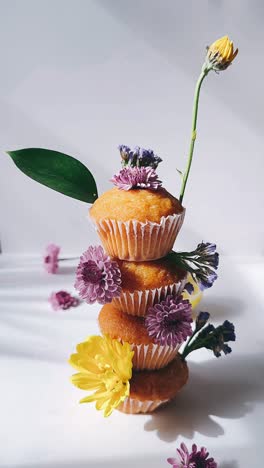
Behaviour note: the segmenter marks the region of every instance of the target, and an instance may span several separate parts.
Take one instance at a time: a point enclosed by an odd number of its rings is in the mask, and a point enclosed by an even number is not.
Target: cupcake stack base
[[[189,372],[186,362],[181,359],[180,355],[177,355],[175,359],[168,364],[168,365],[157,370],[152,370],[134,371],[130,384],[130,396],[121,403],[117,409],[122,412],[132,414],[145,413],[149,413],[164,405],[176,397],[177,394],[186,383],[188,379]]]

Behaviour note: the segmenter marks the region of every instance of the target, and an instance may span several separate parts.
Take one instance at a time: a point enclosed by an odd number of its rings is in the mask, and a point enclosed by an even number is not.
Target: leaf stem
[[[194,96],[193,108],[192,117],[192,126],[191,139],[186,169],[183,175],[182,183],[180,193],[179,200],[182,205],[183,199],[188,178],[190,171],[192,161],[195,142],[197,134],[196,128],[197,124],[198,109],[200,93],[201,86],[204,79],[207,75],[211,68],[211,67],[204,64],[200,75],[196,84]]]

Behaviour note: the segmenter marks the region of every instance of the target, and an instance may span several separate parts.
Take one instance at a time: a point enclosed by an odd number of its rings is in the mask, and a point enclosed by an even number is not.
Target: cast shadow
[[[208,437],[218,437],[224,434],[223,427],[213,418],[236,419],[241,418],[253,410],[255,403],[264,400],[264,384],[263,380],[264,370],[264,362],[262,356],[258,355],[231,356],[219,358],[217,362],[213,359],[199,364],[190,363],[190,380],[172,403],[154,413],[145,424],[145,430],[156,432],[159,439],[168,442],[176,441],[178,437],[193,439],[196,432]]]
[[[219,468],[239,468],[238,462],[234,460],[232,460],[228,462],[224,462],[219,465]]]

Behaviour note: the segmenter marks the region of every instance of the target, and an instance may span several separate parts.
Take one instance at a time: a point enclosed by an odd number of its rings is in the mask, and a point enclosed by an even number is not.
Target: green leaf
[[[52,189],[70,197],[89,203],[93,203],[98,197],[96,183],[93,176],[86,166],[76,159],[68,155],[59,152],[46,149],[34,148],[28,148],[15,151],[7,152],[11,157],[18,168],[25,174],[34,180]]]

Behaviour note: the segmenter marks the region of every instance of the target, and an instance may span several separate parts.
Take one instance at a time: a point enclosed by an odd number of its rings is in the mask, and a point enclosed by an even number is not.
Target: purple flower
[[[80,295],[87,303],[91,304],[97,301],[98,303],[103,304],[111,302],[114,297],[119,297],[121,290],[121,273],[118,264],[114,261],[106,254],[101,246],[90,246],[86,252],[84,252],[80,259],[80,262],[77,268],[75,287],[78,291]]]
[[[169,464],[170,464],[175,468],[217,468],[217,464],[213,458],[208,458],[209,454],[206,448],[202,446],[199,451],[195,443],[192,446],[192,450],[193,451],[189,452],[185,444],[183,442],[177,450],[178,454],[178,458],[168,458],[167,460]]]
[[[76,307],[80,302],[78,298],[71,296],[71,294],[65,291],[59,291],[50,295],[49,301],[51,304],[53,309],[56,310],[62,309],[65,310],[70,308],[71,307]]]
[[[198,315],[196,319],[196,324],[195,322],[196,327],[195,330],[197,331],[204,327],[208,320],[209,320],[210,316],[211,315],[207,312],[203,312],[201,311]]]
[[[167,296],[164,301],[149,308],[145,321],[147,330],[150,337],[154,338],[155,342],[161,345],[177,346],[184,342],[187,338],[187,337],[192,335],[192,329],[191,325],[192,321],[191,310],[191,303],[186,299],[184,301],[182,296],[174,298],[173,296]]]
[[[207,321],[209,318],[207,312],[201,312],[198,316],[196,323],[196,327],[192,337],[196,336],[190,343],[186,345],[182,353],[183,360],[187,355],[194,351],[198,349],[205,348],[213,351],[214,354],[217,358],[221,356],[222,351],[225,355],[230,354],[232,351],[231,347],[227,344],[230,341],[236,341],[235,329],[234,325],[226,319],[222,325],[215,327],[211,324],[206,325]]]
[[[191,284],[193,283],[187,282],[184,287],[184,289],[187,293],[191,295],[194,291],[194,286]]]
[[[161,158],[154,154],[153,150],[136,147],[132,150],[131,148],[125,145],[120,145],[119,150],[121,155],[123,166],[140,167],[151,167],[154,169],[156,169],[158,165],[162,160]]]
[[[137,189],[135,188],[156,190],[163,184],[158,178],[158,176],[155,171],[155,170],[149,167],[126,167],[121,170],[118,174],[114,175],[111,181],[120,189],[124,190]]]
[[[211,243],[205,243],[201,242],[194,251],[188,252],[171,252],[169,255],[181,268],[186,270],[191,274],[193,279],[197,282],[201,290],[209,288],[213,285],[215,280],[217,279],[217,275],[215,271],[218,267],[219,261],[219,255],[216,251],[216,245]]]
[[[51,274],[55,274],[57,272],[58,268],[58,256],[60,251],[60,247],[54,244],[50,244],[46,247],[46,251],[44,257],[44,267],[47,272]]]

